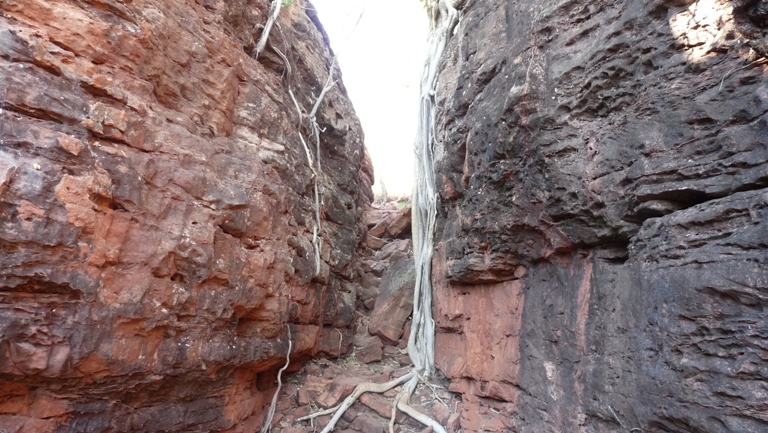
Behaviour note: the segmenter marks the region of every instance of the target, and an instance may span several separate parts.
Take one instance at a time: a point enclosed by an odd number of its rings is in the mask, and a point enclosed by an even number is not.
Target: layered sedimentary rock
[[[293,360],[346,349],[353,340],[350,328],[355,302],[356,251],[366,226],[357,224],[364,204],[370,202],[371,167],[362,143],[362,132],[341,83],[326,94],[317,116],[321,141],[318,156],[312,139],[303,147],[298,132],[309,133],[296,108],[308,113],[327,78],[333,56],[311,6],[299,0],[283,8],[265,53],[257,61],[250,55],[267,19],[269,1],[84,0],[80,1],[6,0],[0,2],[0,361],[0,432],[66,432],[255,431],[262,421],[264,402],[271,397],[276,369],[285,362],[290,326]],[[314,182],[320,189],[320,265],[317,271],[312,237],[315,227]],[[306,154],[321,162],[314,175]]]
[[[439,77],[436,164],[440,202],[434,271],[437,364],[464,398],[462,431],[572,432],[755,432],[768,430],[768,326],[764,311],[768,303],[768,85],[765,72],[766,3],[759,1],[496,1],[460,3],[461,18],[443,57]]]

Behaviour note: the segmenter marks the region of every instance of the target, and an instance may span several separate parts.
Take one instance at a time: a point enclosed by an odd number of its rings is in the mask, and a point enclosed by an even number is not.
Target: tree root
[[[330,433],[334,428],[343,415],[357,400],[361,395],[367,392],[379,393],[383,393],[399,385],[406,383],[405,387],[398,394],[393,403],[392,415],[389,424],[389,432],[394,433],[394,424],[396,412],[396,408],[426,426],[431,427],[437,433],[446,433],[446,430],[436,421],[430,417],[420,412],[410,405],[410,397],[413,393],[420,380],[420,376],[417,372],[413,371],[400,377],[384,383],[372,383],[370,382],[359,384],[354,390],[340,405],[305,416],[297,419],[297,422],[311,420],[324,415],[335,414],[320,433]]]
[[[438,64],[458,21],[457,7],[465,0],[426,0],[425,5],[432,22],[432,31],[430,37],[430,53],[422,79],[420,113],[416,149],[418,160],[418,177],[414,195],[413,239],[416,274],[413,317],[408,345],[408,351],[414,367],[411,372],[385,383],[364,383],[359,385],[340,405],[299,418],[297,422],[315,419],[320,416],[334,414],[321,433],[331,433],[339,420],[361,395],[367,392],[382,393],[407,382],[393,402],[389,431],[393,433],[395,416],[398,409],[438,433],[447,433],[437,421],[423,414],[410,405],[410,399],[420,381],[434,373],[434,345],[435,325],[431,312],[432,307],[431,264],[436,217],[436,188],[434,178],[433,146],[437,140],[433,133],[436,113],[434,96],[437,83]],[[316,245],[320,223],[320,201],[318,187],[318,175],[321,171],[320,154],[320,130],[316,117],[319,107],[327,92],[337,84],[334,78],[338,54],[333,57],[327,79],[310,112],[305,116],[300,105],[289,87],[288,91],[299,117],[299,137],[304,148],[313,177],[315,196],[315,223],[313,239],[316,257],[316,272],[319,273],[319,259],[320,245]],[[305,117],[309,120],[309,131],[315,140],[315,160],[301,130],[301,124]],[[286,56],[277,52],[290,69]],[[356,23],[355,29],[363,16],[362,11]]]
[[[338,421],[344,413],[363,393],[368,392],[383,393],[406,381],[411,379],[414,375],[413,373],[409,373],[401,377],[388,382],[379,384],[375,383],[366,383],[358,385],[352,394],[345,399],[321,433],[328,433],[332,431]]]
[[[309,113],[305,115],[301,105],[290,88],[290,75],[289,77],[288,92],[297,112],[299,123],[297,127],[299,138],[305,151],[309,167],[312,173],[312,178],[314,198],[314,218],[312,244],[315,255],[315,271],[314,276],[318,276],[321,271],[321,263],[322,241],[321,233],[322,229],[321,220],[321,192],[319,183],[322,170],[320,155],[320,134],[321,130],[318,124],[316,116],[321,104],[327,94],[338,82],[333,78],[337,67],[339,52],[333,56],[327,78]],[[255,57],[257,58],[266,45],[269,32],[280,11],[282,0],[273,0],[270,18],[256,48]],[[309,131],[315,142],[315,154],[314,159],[300,126],[305,118],[309,121]],[[292,68],[287,56],[276,47],[272,46],[285,64],[289,76]],[[364,7],[345,43],[349,40],[356,29],[363,15]]]
[[[400,399],[405,389],[400,390],[392,402],[390,418],[388,425],[389,433],[394,433],[394,425],[396,420],[397,408],[397,403]]]
[[[433,133],[436,114],[434,94],[437,85],[438,65],[447,44],[458,22],[458,8],[464,0],[426,0],[425,4],[432,26],[430,37],[429,55],[422,78],[419,122],[416,144],[418,174],[413,196],[413,238],[416,275],[411,331],[408,343],[408,352],[414,367],[411,372],[401,377],[382,384],[365,383],[358,386],[337,409],[324,411],[324,414],[335,413],[331,420],[321,433],[329,433],[347,409],[365,392],[384,392],[398,385],[408,382],[395,399],[389,424],[390,433],[394,432],[396,408],[439,433],[447,433],[439,423],[410,406],[410,398],[422,378],[422,372],[427,378],[434,373],[434,345],[435,325],[432,315],[431,263],[434,240],[437,195],[434,177],[434,164],[433,155],[436,138]],[[326,87],[336,84],[332,80],[335,58],[329,76],[320,98],[325,94]],[[317,141],[318,128],[313,120],[311,127]],[[314,119],[318,106],[317,102],[310,113]]]
[[[336,405],[334,407],[319,411],[303,417],[298,418],[296,421],[299,422],[307,420],[313,420],[318,417],[326,415],[335,413],[340,407],[342,405]]]
[[[292,348],[292,342],[290,325],[287,325],[288,341],[288,348],[286,356],[286,364],[279,370],[277,375],[278,385],[277,389],[274,395],[265,421],[259,433],[270,433],[272,428],[272,422],[275,414],[276,406],[282,387],[282,381],[281,376],[285,369],[287,369],[290,363],[290,355]]]
[[[270,14],[266,23],[264,29],[254,50],[253,56],[256,60],[266,47],[267,41],[272,27],[276,20],[279,15],[282,6],[283,0],[272,0],[272,3],[270,7]]]
[[[428,427],[432,427],[435,433],[446,433],[446,430],[436,421],[430,417],[425,415],[418,411],[410,405],[410,397],[413,393],[420,380],[420,376],[417,374],[406,384],[405,391],[397,402],[397,408],[421,423]]]

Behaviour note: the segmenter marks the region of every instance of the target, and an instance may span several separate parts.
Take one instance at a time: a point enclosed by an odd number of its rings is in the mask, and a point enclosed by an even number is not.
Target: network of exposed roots
[[[411,330],[407,348],[413,366],[408,373],[384,383],[363,383],[357,386],[352,393],[337,406],[310,414],[296,421],[311,420],[321,416],[333,415],[321,433],[330,433],[345,413],[363,393],[384,393],[400,385],[400,390],[393,399],[389,430],[393,433],[395,416],[398,410],[440,433],[445,433],[445,428],[432,418],[420,412],[410,405],[410,399],[420,382],[428,382],[435,372],[434,357],[435,328],[432,312],[431,266],[436,217],[437,196],[434,175],[433,151],[435,143],[434,129],[435,119],[435,94],[438,66],[446,45],[459,19],[458,8],[462,0],[426,0],[425,5],[431,24],[428,40],[428,53],[422,77],[418,126],[415,148],[417,159],[416,177],[413,194],[413,246],[416,275]],[[334,57],[324,86],[310,111],[304,111],[294,96],[288,79],[288,90],[302,123],[299,127],[299,136],[305,150],[308,162],[313,174],[315,223],[313,245],[315,250],[316,268],[319,268],[320,248],[320,203],[319,178],[322,172],[319,158],[320,152],[320,132],[316,119],[317,112],[325,95],[337,82],[333,79],[337,61],[338,52]],[[255,50],[254,57],[258,58],[268,44],[269,34],[279,15],[283,0],[272,0],[269,17]],[[278,372],[278,387],[263,427],[260,433],[270,433],[278,395],[282,386],[281,375],[285,367]],[[315,143],[316,151],[314,160],[302,130],[304,124],[308,125],[308,130]],[[289,76],[292,68],[288,59],[277,47],[270,47],[282,58]],[[290,344],[286,360],[286,367],[290,360]]]

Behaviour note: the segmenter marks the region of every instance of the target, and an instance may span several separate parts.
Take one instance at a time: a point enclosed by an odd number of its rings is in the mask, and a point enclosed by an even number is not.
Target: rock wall
[[[307,113],[328,76],[332,54],[311,5],[299,0],[284,8],[270,38],[272,46],[256,61],[250,55],[267,19],[268,0],[76,0],[1,0],[0,5],[0,357],[0,432],[84,432],[257,431],[274,387],[275,370],[285,362],[289,324],[295,363],[319,353],[337,355],[351,344],[357,273],[356,254],[366,227],[359,223],[363,206],[371,201],[372,169],[363,145],[361,129],[341,82],[327,94],[319,112],[321,173],[314,177],[297,132],[309,123],[300,119],[288,89]],[[320,272],[314,270],[314,181],[320,185],[322,260]]]
[[[741,0],[625,1],[492,0],[459,2],[461,19],[442,60],[438,95],[436,166],[440,201],[434,268],[437,366],[452,380],[451,389],[463,393],[462,431],[573,432],[652,432],[707,433],[768,431],[768,324],[764,311],[768,303],[768,89],[765,64],[766,2]]]

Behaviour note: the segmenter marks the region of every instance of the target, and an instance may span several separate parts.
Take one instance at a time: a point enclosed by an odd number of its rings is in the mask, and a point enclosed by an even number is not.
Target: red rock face
[[[459,2],[461,18],[441,62],[436,99],[436,184],[440,191],[433,279],[435,285],[436,363],[464,396],[460,420],[462,431],[600,433],[622,431],[709,433],[768,431],[765,403],[768,322],[763,311],[768,307],[767,239],[768,212],[768,84],[764,62],[766,34],[765,1],[554,1],[505,1]]]
[[[313,177],[297,132],[300,121],[288,92],[290,87],[301,105],[310,108],[326,77],[331,57],[325,37],[304,0],[284,8],[270,41],[289,59],[290,67],[271,48],[257,61],[249,56],[266,20],[268,1],[86,1],[8,0],[0,3],[0,356],[0,430],[7,432],[88,431],[253,431],[261,425],[261,408],[270,397],[276,368],[283,363],[288,346],[286,324],[291,324],[294,361],[322,352],[336,354],[353,340],[349,327],[354,311],[355,250],[362,238],[361,209],[370,199],[371,170],[358,121],[341,86],[329,92],[319,113],[322,172],[317,178],[322,196],[322,267],[316,275],[313,246]]]

